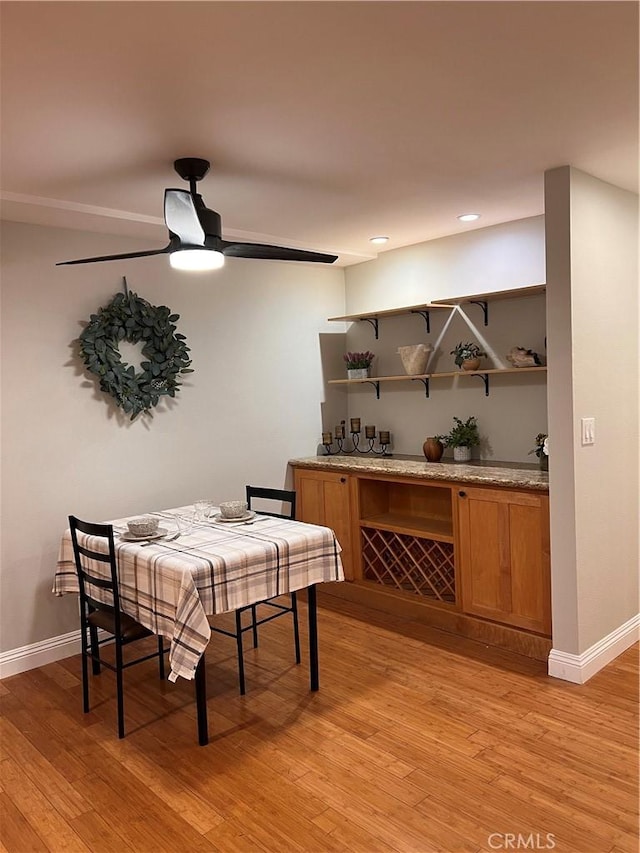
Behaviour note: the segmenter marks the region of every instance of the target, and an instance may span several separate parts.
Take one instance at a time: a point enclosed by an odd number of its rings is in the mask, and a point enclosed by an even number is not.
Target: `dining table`
[[[208,744],[205,663],[205,651],[212,635],[208,618],[299,590],[307,589],[310,685],[312,691],[319,690],[319,674],[316,583],[344,581],[340,545],[332,528],[274,516],[254,514],[246,521],[229,522],[222,519],[214,505],[206,516],[196,517],[193,504],[144,514],[159,521],[157,538],[131,539],[127,524],[134,516],[103,522],[113,526],[114,532],[121,609],[155,634],[169,639],[170,682],[181,678],[195,680],[198,738],[200,745]],[[68,528],[62,536],[53,587],[54,594],[80,593],[70,532]],[[89,547],[105,550],[107,541],[87,536]],[[95,562],[92,568],[104,574],[106,564]]]

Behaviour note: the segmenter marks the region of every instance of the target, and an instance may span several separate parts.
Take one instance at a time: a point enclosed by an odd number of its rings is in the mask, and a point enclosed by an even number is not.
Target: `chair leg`
[[[83,701],[83,709],[84,713],[88,713],[90,709],[89,704],[88,664],[87,653],[88,655],[88,646],[87,641],[86,628],[83,626],[81,630],[81,650]]]
[[[296,663],[300,665],[301,659],[299,626],[298,616],[297,597],[296,592],[291,592],[291,604],[294,627],[294,639],[295,647]]]
[[[245,695],[245,680],[244,667],[243,644],[242,622],[240,609],[235,611],[236,629],[237,652],[238,664],[238,669],[240,692],[241,695]]]
[[[116,639],[116,672],[117,694],[118,733],[118,737],[121,739],[125,737],[124,722],[124,708],[123,685],[123,668],[122,647]]]
[[[253,645],[255,649],[258,645],[257,618],[257,605],[252,603],[251,608],[252,627],[253,641]]]
[[[161,680],[165,680],[165,668],[164,653],[163,638],[160,634],[158,637],[159,670],[159,675]]]
[[[92,671],[93,675],[98,675],[101,673],[100,654],[100,649],[98,639],[98,629],[94,626],[90,626],[89,628],[92,659]]]

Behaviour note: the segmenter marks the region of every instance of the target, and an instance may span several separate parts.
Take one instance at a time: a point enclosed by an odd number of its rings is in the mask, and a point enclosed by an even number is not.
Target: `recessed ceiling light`
[[[468,213],[457,216],[457,219],[463,222],[467,222],[474,221],[480,218],[480,214],[474,213]]]
[[[370,242],[374,244],[383,244],[387,242],[388,242],[389,238],[388,236],[374,236],[376,237],[369,238],[369,243]]]

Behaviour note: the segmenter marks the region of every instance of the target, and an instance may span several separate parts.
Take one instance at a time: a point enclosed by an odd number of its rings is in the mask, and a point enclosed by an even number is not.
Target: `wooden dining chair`
[[[284,615],[293,614],[294,642],[296,663],[300,665],[301,659],[297,599],[296,592],[290,592],[289,597],[289,605],[275,599],[269,599],[240,608],[235,611],[235,631],[226,630],[211,623],[212,630],[235,638],[237,646],[238,674],[240,694],[245,695],[245,681],[243,635],[248,631],[252,631],[254,648],[258,646],[258,626]],[[296,509],[296,491],[246,485],[246,499],[249,510],[254,510],[260,515],[289,519],[295,519]],[[264,604],[273,611],[267,616],[258,619],[257,607]],[[243,625],[243,614],[248,611],[252,614],[250,624]],[[278,504],[278,509],[263,509],[265,501],[269,507]],[[256,510],[258,500],[260,508]]]
[[[123,647],[143,638],[154,636],[152,632],[121,610],[113,529],[112,524],[99,524],[82,521],[73,516],[68,516],[80,592],[81,648],[83,693],[83,711],[89,713],[89,694],[88,661],[92,660],[92,673],[98,675],[103,665],[116,673],[117,694],[118,738],[125,737],[124,721],[123,672],[126,668],[153,658],[158,658],[160,680],[165,678],[164,654],[169,651],[164,649],[163,637],[157,636],[158,648],[152,653],[124,662]],[[113,643],[115,652],[115,665],[100,657],[100,647],[106,643]],[[96,539],[106,543],[106,550],[100,550]],[[93,539],[84,538],[81,545],[78,532]],[[97,564],[106,564],[106,569],[102,572]],[[100,638],[99,631],[107,635]]]

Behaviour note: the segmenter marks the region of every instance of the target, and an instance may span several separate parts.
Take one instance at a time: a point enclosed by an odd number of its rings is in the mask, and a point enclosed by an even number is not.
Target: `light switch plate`
[[[591,445],[595,444],[595,417],[581,418],[581,442],[583,446]]]

